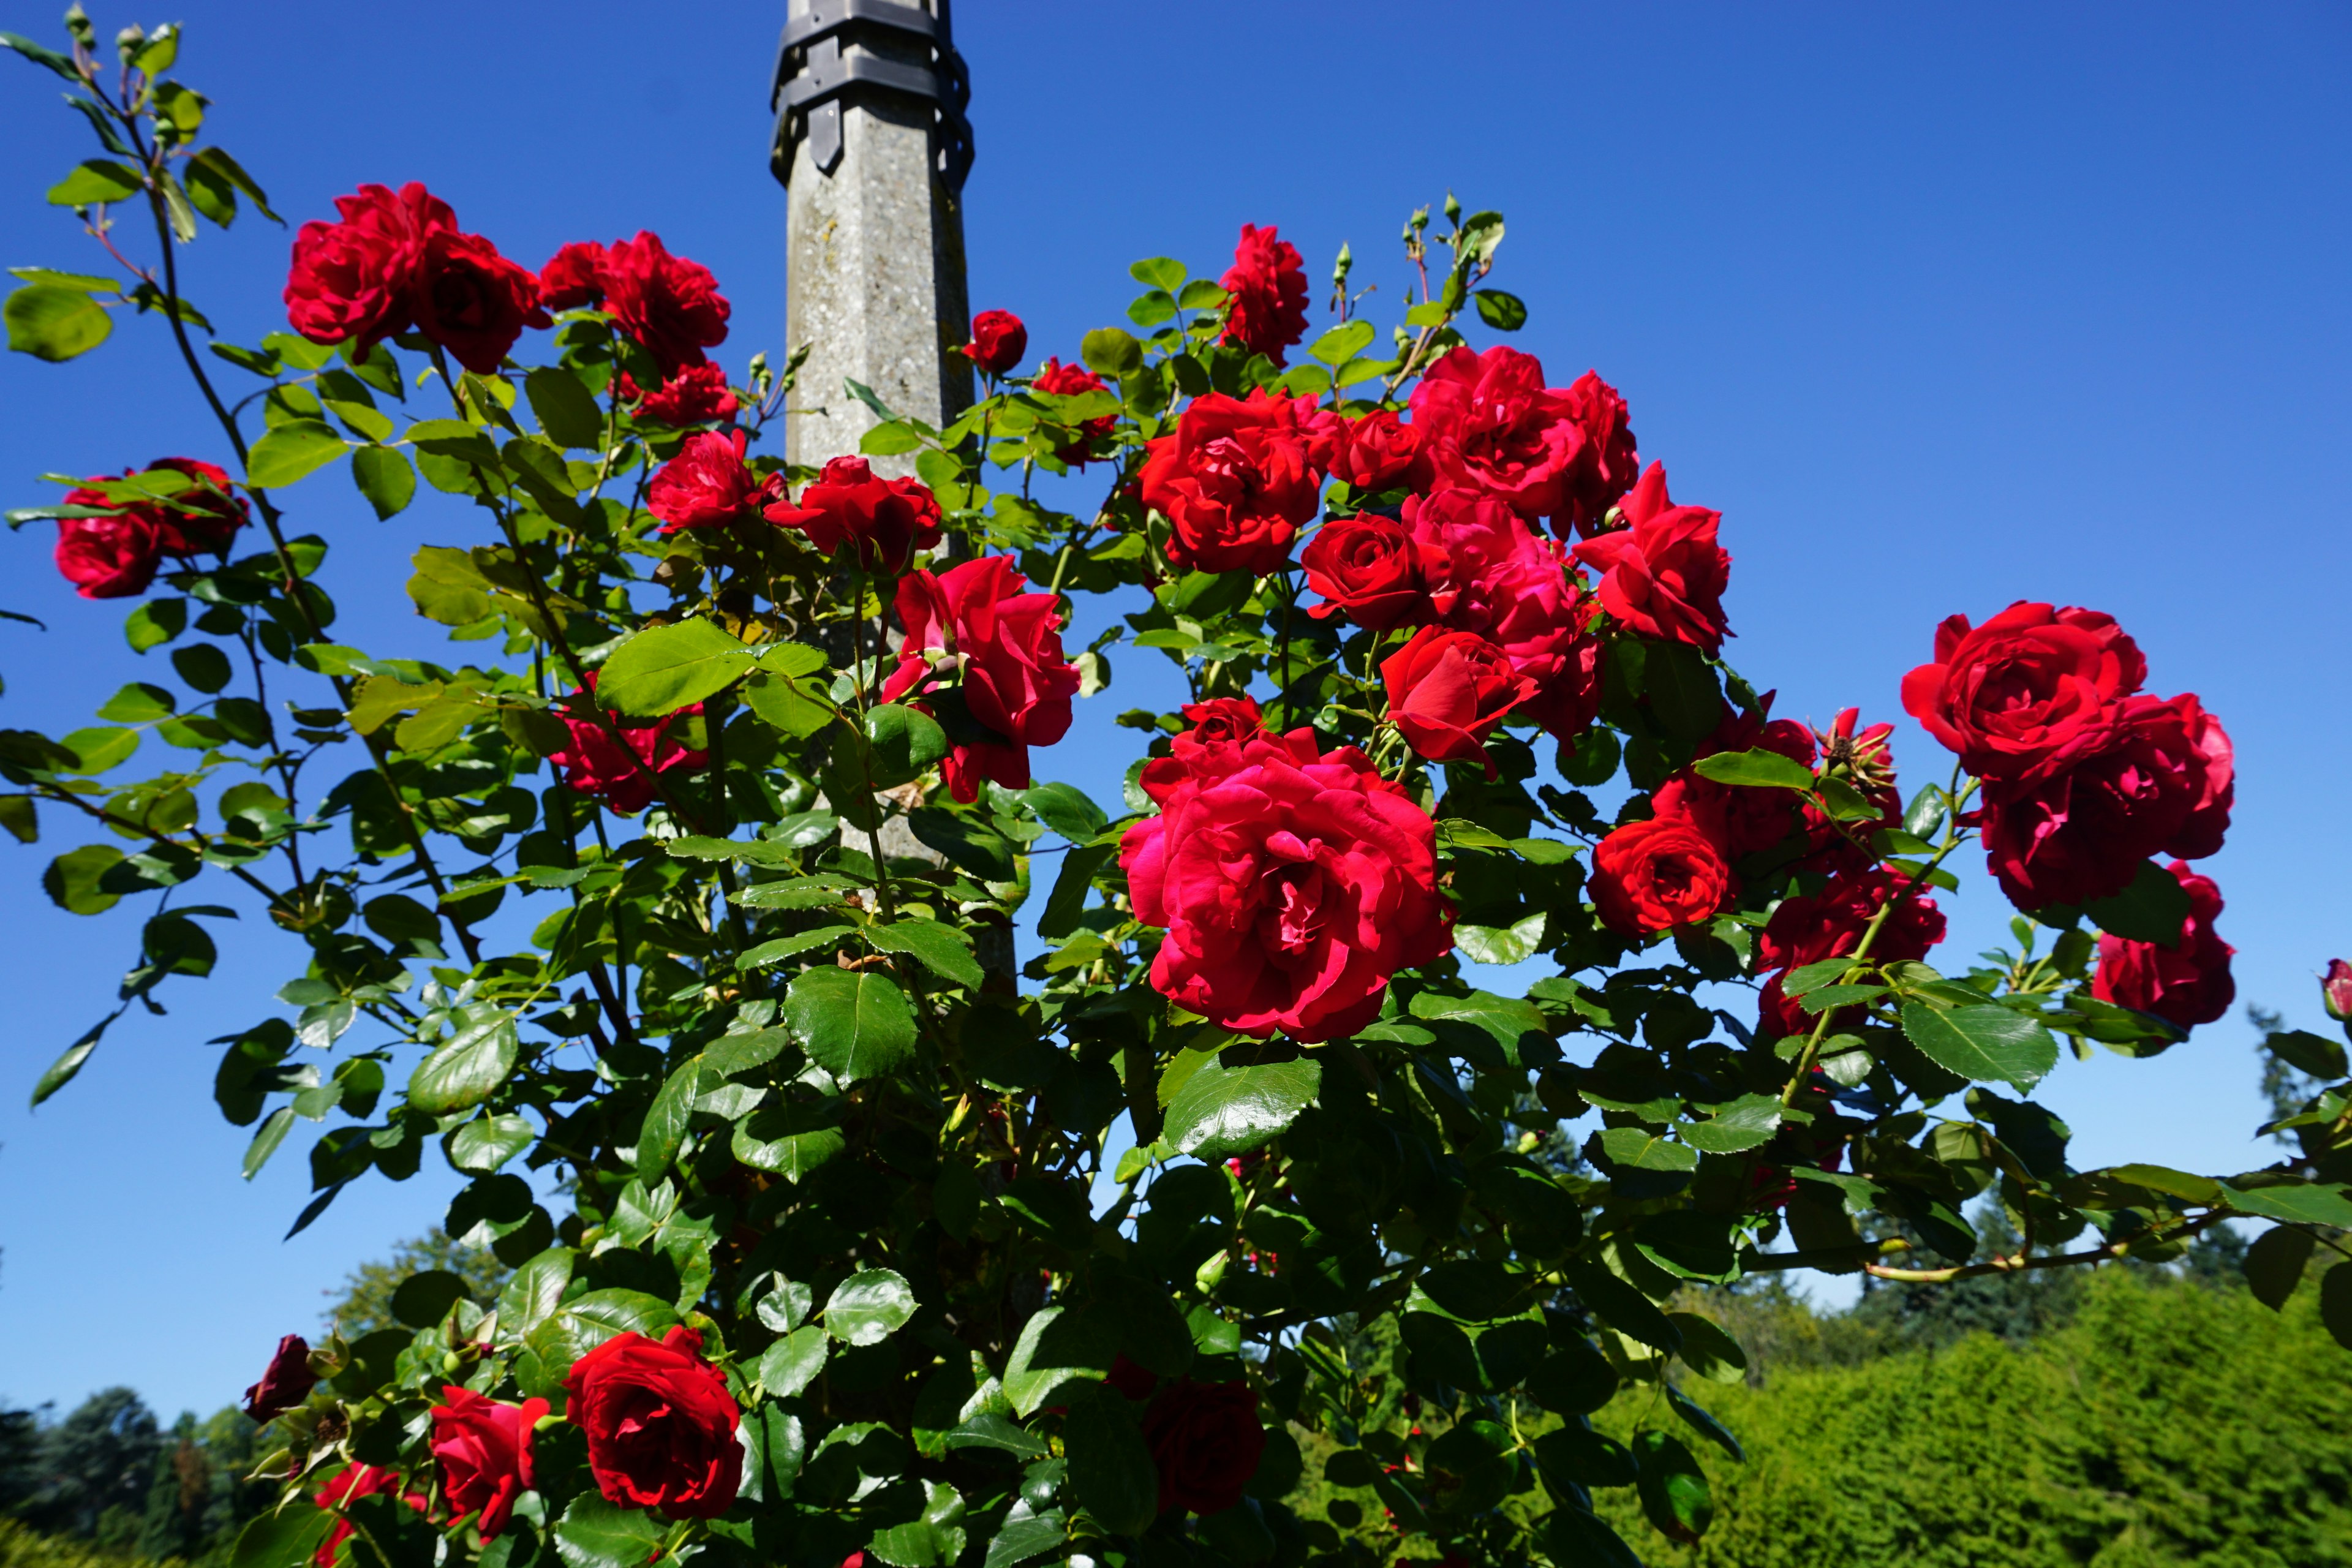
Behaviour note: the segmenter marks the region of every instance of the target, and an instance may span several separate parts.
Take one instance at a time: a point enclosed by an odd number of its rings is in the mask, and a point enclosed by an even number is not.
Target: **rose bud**
[[[1017,367],[1025,354],[1027,343],[1025,325],[1012,312],[992,309],[979,313],[971,322],[971,341],[957,350],[990,376],[1002,377]]]

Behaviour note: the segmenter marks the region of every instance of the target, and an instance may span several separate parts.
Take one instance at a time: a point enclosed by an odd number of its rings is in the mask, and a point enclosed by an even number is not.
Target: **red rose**
[[[429,1448],[440,1465],[445,1494],[457,1514],[473,1514],[475,1528],[486,1542],[502,1532],[518,1497],[534,1485],[530,1447],[535,1423],[550,1411],[547,1400],[532,1397],[519,1406],[497,1402],[459,1386],[445,1385],[446,1405],[432,1405],[433,1429]]]
[[[1418,541],[1401,523],[1370,513],[1328,520],[1313,536],[1299,557],[1308,588],[1325,598],[1309,612],[1319,619],[1343,611],[1358,625],[1378,631],[1430,615],[1429,582],[1444,574],[1446,560],[1440,551]]]
[[[1459,488],[1443,488],[1427,495],[1407,496],[1402,509],[1402,526],[1434,553],[1438,563],[1432,580],[1433,607],[1440,618],[1454,615],[1456,598],[1500,568],[1521,562],[1550,563],[1557,571],[1563,556],[1529,531],[1507,505],[1488,495]]]
[[[293,330],[313,342],[334,343],[352,339],[361,356],[412,322],[415,307],[415,279],[429,237],[457,233],[453,210],[413,181],[396,195],[383,185],[364,184],[354,195],[336,198],[340,222],[307,222],[298,233],[284,296]]]
[[[884,687],[885,700],[925,697],[959,681],[962,706],[990,739],[963,741],[950,726],[951,752],[941,771],[954,798],[966,803],[978,799],[984,778],[1013,790],[1031,784],[1029,747],[1055,743],[1067,731],[1081,675],[1062,652],[1059,604],[1053,595],[1024,593],[1028,580],[1016,571],[1010,557],[993,556],[965,562],[940,574],[919,569],[900,581],[895,605],[905,633],[898,666]]]
[[[600,1492],[607,1500],[626,1507],[660,1509],[674,1518],[717,1518],[733,1504],[740,1486],[742,1453],[736,1435],[741,1414],[720,1373],[701,1357],[701,1335],[682,1326],[671,1328],[659,1342],[626,1331],[580,1357],[566,1378],[567,1416],[586,1436],[589,1463]]]
[[[1685,769],[1654,792],[1654,806],[1658,816],[1683,816],[1711,823],[1727,858],[1736,858],[1774,847],[1802,822],[1797,795],[1787,790],[1724,784]],[[1813,739],[1802,725],[1789,720],[1769,721],[1763,712],[1727,710],[1724,719],[1695,752],[1694,760],[1719,753],[1761,749],[1776,752],[1811,768],[1816,758]]]
[[[1991,868],[2012,901],[2023,909],[2077,904],[2115,895],[2129,886],[2143,860],[2158,853],[2199,859],[2220,849],[2227,829],[2234,794],[2232,749],[2225,731],[2191,693],[2165,701],[2141,694],[2120,703],[2105,745],[2051,777],[1989,780],[1985,785],[1982,837]]]
[[[1566,409],[1583,437],[1582,444],[1564,474],[1562,493],[1566,507],[1554,522],[1565,521],[1588,538],[1598,530],[1608,510],[1634,483],[1641,469],[1624,398],[1590,370],[1566,391]]]
[[[309,1365],[310,1349],[302,1336],[289,1334],[283,1337],[259,1381],[246,1391],[243,1409],[256,1423],[265,1423],[305,1402],[319,1380]]]
[[[2145,662],[2134,642],[2105,614],[2021,601],[1973,630],[1966,616],[1951,616],[1937,628],[1934,662],[1910,670],[1901,685],[1902,704],[1936,739],[1958,754],[1966,769],[1985,778],[2042,778],[2106,742],[2123,700],[2137,692],[2147,676]]]
[[[1411,396],[1411,407],[1435,482],[1490,494],[1527,520],[1570,514],[1570,475],[1578,471],[1586,445],[1585,407],[1569,390],[1547,387],[1539,360],[1503,345],[1481,354],[1458,345],[1429,367]]]
[[[337,1517],[311,1560],[316,1568],[333,1568],[339,1547],[354,1533],[354,1528],[340,1512],[362,1498],[398,1489],[400,1476],[391,1469],[362,1464],[348,1466],[326,1482],[312,1500],[322,1509],[337,1511]],[[408,1506],[421,1513],[426,1510],[427,1498],[413,1491],[403,1498]]]
[[[667,378],[684,366],[704,363],[706,350],[726,341],[730,309],[708,268],[668,253],[656,235],[641,230],[633,240],[615,241],[605,252],[599,274],[607,310],[616,324],[654,355]]]
[[[1422,451],[1422,432],[1418,426],[1402,421],[1393,410],[1377,409],[1344,424],[1332,464],[1332,475],[1361,491],[1376,492],[1424,480],[1427,465]]]
[[[1573,574],[1559,543],[1535,535],[1501,500],[1456,487],[1407,499],[1402,510],[1406,527],[1444,562],[1432,579],[1431,604],[1443,626],[1477,633],[1502,649],[1518,672],[1536,681],[1537,691],[1522,712],[1554,736],[1569,739],[1589,725],[1599,710],[1601,645],[1589,629],[1597,607]]]
[[[1597,590],[1603,607],[1622,625],[1645,636],[1687,643],[1714,655],[1728,632],[1720,597],[1727,584],[1730,557],[1716,542],[1721,513],[1695,506],[1676,506],[1669,500],[1663,464],[1654,463],[1621,503],[1621,513],[1631,526],[1574,546],[1575,558],[1604,573]]]
[[[1180,710],[1190,727],[1171,739],[1171,755],[1148,760],[1139,775],[1139,787],[1163,807],[1181,786],[1223,776],[1240,767],[1243,750],[1250,742],[1266,737],[1262,712],[1255,700],[1245,695],[1186,705]]]
[[[1503,719],[1534,694],[1537,682],[1516,670],[1504,651],[1475,634],[1425,626],[1380,666],[1390,701],[1388,715],[1417,754],[1432,762],[1477,760],[1491,779],[1497,775],[1483,742]]]
[[[1068,396],[1107,389],[1101,377],[1081,364],[1064,364],[1050,356],[1029,384],[1033,392]],[[1078,439],[1057,447],[1055,456],[1064,463],[1086,464],[1094,443],[1116,428],[1117,415],[1104,415],[1083,420],[1076,428]]]
[[[571,310],[600,303],[604,294],[603,274],[607,259],[606,247],[594,242],[575,242],[563,245],[537,275],[541,305],[551,310]]]
[[[1213,573],[1241,571],[1261,576],[1286,566],[1291,541],[1316,512],[1322,477],[1320,459],[1328,445],[1328,414],[1318,419],[1312,402],[1261,388],[1242,400],[1212,392],[1194,400],[1181,415],[1176,431],[1151,441],[1139,478],[1143,503],[1168,517],[1173,531],[1169,554],[1180,567]]]
[[[654,477],[646,489],[646,508],[663,521],[663,535],[681,530],[721,526],[760,510],[762,503],[781,494],[781,478],[765,481],[745,463],[748,434],[740,428],[728,432],[703,432],[688,437],[677,453]]]
[[[1718,841],[1701,821],[1682,816],[1661,816],[1616,827],[1595,847],[1590,883],[1597,910],[1607,925],[1625,935],[1643,936],[1707,920],[1736,892],[1738,885]]]
[[[636,416],[680,428],[733,418],[740,405],[719,366],[709,362],[683,367],[652,393],[642,393],[625,370],[621,373],[619,391],[624,401],[636,401]]]
[[[1232,266],[1218,281],[1230,297],[1222,342],[1238,343],[1252,353],[1266,355],[1276,365],[1286,364],[1286,349],[1300,341],[1306,331],[1307,289],[1301,256],[1294,247],[1279,239],[1275,226],[1261,229],[1244,224]]]
[[[818,479],[806,485],[798,502],[779,500],[761,513],[768,521],[802,531],[818,549],[828,553],[852,545],[863,567],[895,574],[907,569],[916,552],[936,548],[942,542],[941,511],[930,487],[916,478],[884,479],[875,476],[864,457],[845,456],[829,459]]]
[[[2176,948],[2102,933],[2091,993],[2096,999],[2162,1017],[2184,1029],[2216,1021],[2227,1014],[2236,996],[2230,962],[2235,949],[2220,938],[2213,924],[2224,906],[2216,883],[2175,859],[2168,868],[2189,895],[2189,908]]]
[[[1382,779],[1354,747],[1318,755],[1313,731],[1303,728],[1283,737],[1254,739],[1221,757],[1200,756],[1166,794],[1161,813],[1129,828],[1119,847],[1139,920],[1166,931],[1152,964],[1151,984],[1169,998],[1229,1029],[1263,1037],[1280,1029],[1307,1044],[1350,1035],[1375,1016],[1391,975],[1435,960],[1451,948],[1453,910],[1437,888],[1433,823],[1397,784]]]
[[[574,792],[601,799],[617,813],[632,814],[650,805],[658,793],[655,775],[677,769],[694,770],[709,762],[708,752],[688,749],[669,734],[670,726],[702,712],[699,701],[649,723],[633,723],[619,715],[612,716],[623,740],[619,742],[594,713],[564,712],[561,715],[571,734],[567,747],[547,758]],[[582,702],[583,692],[576,690],[572,696],[576,708],[593,708],[593,700]],[[598,671],[588,670],[586,692],[593,693]]]
[[[1762,993],[1761,1016],[1782,1035],[1806,1034],[1813,1027],[1813,1019],[1781,992],[1781,978],[1790,970],[1853,952],[1878,910],[1910,883],[1907,876],[1884,868],[1836,878],[1819,894],[1791,896],[1780,901],[1757,942],[1758,967],[1774,970]],[[1946,935],[1946,920],[1932,899],[1913,894],[1891,910],[1872,946],[1870,960],[1880,963],[1922,959]]]
[[[413,280],[412,311],[417,330],[478,375],[493,374],[526,327],[546,327],[551,321],[539,305],[537,281],[530,272],[501,256],[492,243],[478,236],[440,230],[426,237]]]
[[[1238,1504],[1262,1458],[1267,1437],[1258,1416],[1256,1396],[1243,1381],[1202,1384],[1187,1378],[1175,1381],[1154,1401],[1142,1418],[1142,1433],[1160,1475],[1159,1509],[1181,1508],[1199,1514],[1217,1513]]]
[[[163,548],[152,523],[132,511],[102,517],[59,519],[55,559],[60,573],[84,598],[98,599],[137,595],[150,585],[161,563]],[[67,505],[110,505],[96,492],[77,489],[67,494]]]
[[[1027,338],[1025,326],[1016,315],[1000,309],[982,311],[971,321],[970,341],[957,350],[990,376],[1002,377],[1015,369],[1025,355]]]

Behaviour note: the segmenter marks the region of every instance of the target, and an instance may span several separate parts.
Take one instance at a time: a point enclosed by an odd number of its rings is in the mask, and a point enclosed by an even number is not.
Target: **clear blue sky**
[[[1830,6],[1320,4],[963,0],[979,157],[967,191],[972,302],[1024,314],[1040,355],[1123,316],[1130,259],[1165,253],[1220,271],[1240,222],[1277,223],[1320,279],[1343,238],[1391,302],[1406,279],[1392,239],[1405,213],[1454,189],[1510,219],[1497,283],[1529,301],[1526,347],[1562,382],[1593,365],[1627,394],[1644,455],[1667,460],[1676,497],[1722,509],[1733,568],[1731,658],[1790,714],[1822,720],[1849,702],[1884,718],[1940,616],[2033,596],[2109,610],[2141,641],[2159,691],[2200,690],[2238,742],[2237,827],[2216,859],[2242,994],[2319,1023],[2311,977],[2352,941],[2340,904],[2352,860],[2340,810],[2352,750],[2341,715],[2347,541],[2352,14],[2336,5]],[[312,1328],[327,1289],[352,1264],[434,1223],[454,1184],[446,1173],[354,1187],[302,1237],[278,1241],[306,1196],[308,1124],[251,1186],[236,1173],[245,1138],[212,1108],[213,1037],[263,1016],[287,953],[246,925],[212,983],[167,987],[168,1018],[126,1017],[75,1085],[36,1114],[23,1101],[39,1069],[103,1009],[136,940],[130,921],[58,913],[37,888],[50,845],[0,847],[10,939],[0,951],[0,1400],[69,1404],[105,1383],[133,1384],[166,1414],[234,1398],[282,1331]],[[729,365],[782,339],[783,195],[765,174],[767,73],[782,6],[410,3],[396,12],[213,3],[189,4],[182,77],[217,100],[209,125],[298,223],[362,181],[423,180],[527,266],[564,242],[650,229],[716,270],[736,307]],[[0,493],[11,506],[50,499],[41,471],[97,472],[172,452],[226,458],[149,323],[129,323],[105,349],[63,369],[0,355]],[[2074,1122],[2078,1164],[2138,1157],[2224,1172],[2259,1162],[2251,1032],[2233,1017],[2156,1061],[2063,1064],[2042,1097]],[[5,538],[5,606],[42,616],[49,631],[0,626],[0,723],[67,731],[142,666],[119,638],[120,608],[79,602],[54,577],[44,530]],[[387,526],[332,476],[292,491],[299,525],[326,534],[348,639],[388,654],[436,646],[394,590],[417,544],[471,542],[472,516],[437,494]],[[89,148],[42,72],[0,59],[0,227],[7,265],[86,266],[86,243],[41,193]],[[241,342],[274,326],[288,235],[249,216],[184,258],[191,297]],[[1133,654],[1045,772],[1114,798],[1126,740],[1108,715],[1166,689]],[[2006,910],[1979,874],[1955,911],[1953,949],[1995,941]],[[1906,722],[1898,752],[1914,783],[1943,760]],[[50,40],[53,12],[16,3],[0,26]]]

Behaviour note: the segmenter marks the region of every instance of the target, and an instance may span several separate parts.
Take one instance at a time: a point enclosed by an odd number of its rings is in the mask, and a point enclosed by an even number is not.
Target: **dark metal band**
[[[952,43],[948,0],[936,0],[937,15],[899,0],[813,0],[808,11],[791,16],[781,37],[770,106],[779,111],[772,152],[772,169],[781,183],[789,183],[795,144],[805,137],[818,170],[829,175],[838,165],[843,149],[840,110],[844,98],[867,91],[894,93],[929,104],[934,111],[934,169],[951,189],[960,192],[973,158],[973,140],[967,114],[970,95],[969,72]],[[866,51],[845,53],[843,46],[884,42],[925,48],[930,63],[919,65]]]

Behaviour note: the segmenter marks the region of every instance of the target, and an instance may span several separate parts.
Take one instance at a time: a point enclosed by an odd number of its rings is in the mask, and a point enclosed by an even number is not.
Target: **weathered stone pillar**
[[[942,427],[972,401],[971,365],[950,346],[961,342],[968,321],[961,191],[972,154],[965,69],[952,45],[948,0],[791,0],[772,100],[779,112],[772,166],[789,189],[788,344],[813,344],[788,407],[784,453],[791,462],[814,466],[856,449],[859,438],[878,418],[844,385],[859,382],[896,411]],[[909,458],[877,459],[877,469],[911,472]]]

